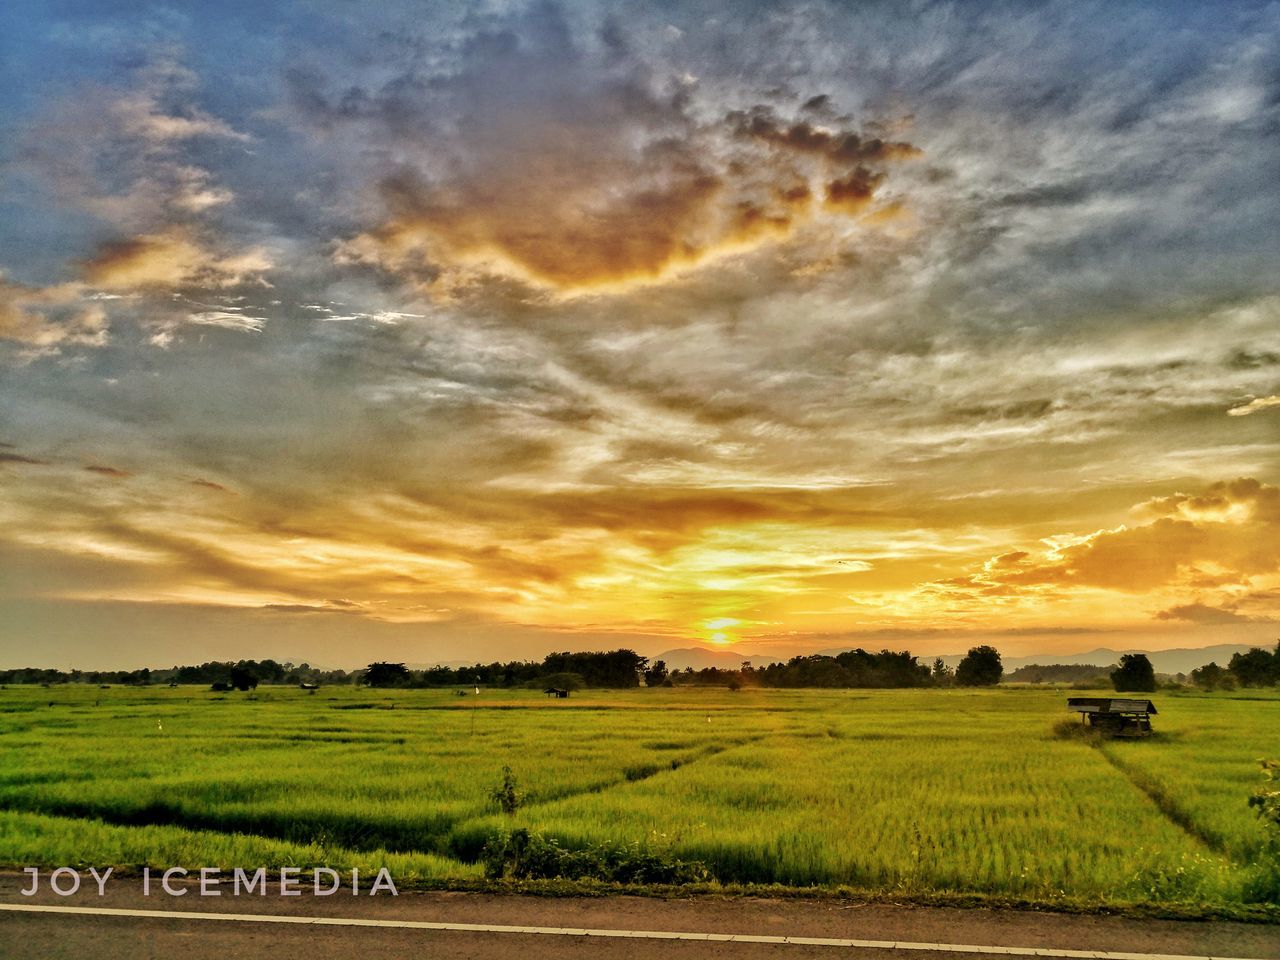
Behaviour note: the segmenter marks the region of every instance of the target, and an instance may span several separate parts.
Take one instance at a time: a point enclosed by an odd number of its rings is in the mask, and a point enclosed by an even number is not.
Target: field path
[[[140,883],[132,878],[111,879],[102,898],[87,875],[80,893],[62,898],[43,889],[34,897],[20,896],[26,877],[0,873],[0,955],[9,960],[98,957],[266,958],[299,957],[316,960],[370,956],[581,958],[800,958],[855,954],[870,958],[1011,957],[1033,948],[1042,956],[1088,957],[1111,953],[1151,956],[1280,959],[1280,927],[1229,922],[1188,922],[977,909],[934,908],[755,898],[739,899],[556,898],[432,892],[357,898],[346,892],[329,897],[232,896],[217,897],[142,895]],[[434,924],[521,929],[434,929],[406,924]],[[755,938],[737,942],[687,937],[698,934]],[[31,906],[68,908],[87,912],[27,912]],[[205,920],[205,916],[250,915],[260,919]],[[138,912],[134,916],[94,914],[103,909]],[[296,921],[322,917],[330,926]],[[612,936],[584,935],[586,930],[611,931]],[[809,943],[781,942],[781,938],[806,938]],[[640,937],[620,937],[620,931],[639,932]]]

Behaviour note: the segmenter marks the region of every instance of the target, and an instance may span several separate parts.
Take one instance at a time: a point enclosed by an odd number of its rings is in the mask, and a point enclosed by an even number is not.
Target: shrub
[[[577,849],[564,848],[554,839],[522,828],[506,833],[495,833],[486,844],[480,857],[487,878],[534,879],[596,879],[610,882],[644,884],[681,884],[709,880],[711,874],[701,862],[681,860],[638,841],[631,843],[600,843]]]
[[[1268,827],[1265,844],[1259,852],[1257,865],[1246,892],[1247,899],[1264,902],[1275,902],[1280,899],[1280,759],[1259,760],[1267,783],[1257,789],[1249,799],[1249,804]]]
[[[504,765],[502,782],[490,792],[490,796],[505,814],[512,815],[524,803],[525,795],[517,789],[517,782],[510,767]]]
[[[1075,719],[1067,718],[1061,718],[1054,723],[1052,729],[1052,735],[1054,739],[1065,740],[1077,740],[1097,745],[1101,739],[1099,732],[1088,724]]]
[[[1259,816],[1274,828],[1280,829],[1280,760],[1271,759],[1259,761],[1263,769],[1263,773],[1267,783],[1256,790],[1249,800],[1249,805],[1255,808]]]

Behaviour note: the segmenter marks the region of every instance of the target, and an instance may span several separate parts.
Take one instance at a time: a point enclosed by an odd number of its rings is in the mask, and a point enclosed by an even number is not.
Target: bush
[[[674,858],[668,853],[637,841],[629,844],[600,843],[574,850],[560,846],[557,840],[518,828],[508,833],[493,834],[480,855],[486,877],[493,879],[595,879],[612,882],[642,884],[679,884],[710,880],[710,873],[702,863]]]
[[[1280,759],[1260,760],[1266,783],[1257,789],[1249,799],[1249,804],[1268,827],[1266,841],[1259,853],[1257,865],[1246,894],[1252,900],[1263,902],[1276,902],[1280,895]]]
[[[1052,729],[1052,735],[1054,739],[1065,740],[1077,740],[1097,745],[1101,739],[1099,732],[1088,724],[1071,718],[1062,718],[1054,723]]]
[[[1256,790],[1249,800],[1249,805],[1255,808],[1258,815],[1273,828],[1280,829],[1280,760],[1259,760],[1263,769],[1263,773],[1267,783]]]
[[[517,782],[510,767],[504,765],[502,782],[491,791],[490,796],[498,805],[504,814],[511,815],[524,803],[525,795],[517,789]]]

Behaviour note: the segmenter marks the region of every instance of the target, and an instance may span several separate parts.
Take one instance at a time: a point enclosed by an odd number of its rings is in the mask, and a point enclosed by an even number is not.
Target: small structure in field
[[[319,684],[312,682],[301,682],[298,688],[305,690],[313,691],[319,689]]]
[[[1139,699],[1096,697],[1074,697],[1068,699],[1068,709],[1080,713],[1084,722],[1104,735],[1115,737],[1143,737],[1152,734],[1150,716],[1159,712],[1149,699]]]
[[[569,694],[568,689],[552,687],[549,687],[544,691],[548,697],[552,697],[560,699],[568,698]]]

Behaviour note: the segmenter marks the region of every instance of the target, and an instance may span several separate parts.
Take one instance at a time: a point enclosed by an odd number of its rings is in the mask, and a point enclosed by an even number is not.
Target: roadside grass
[[[387,867],[397,882],[410,886],[450,880],[462,881],[483,876],[481,868],[432,854],[396,854],[380,850],[361,852],[325,844],[294,844],[251,835],[213,831],[198,831],[166,826],[118,826],[91,819],[57,817],[0,810],[0,856],[8,867],[32,866],[113,867],[123,873],[137,873],[144,867],[163,869],[178,865],[193,870],[203,867],[234,868],[267,868],[327,866],[342,873],[356,868],[370,880],[379,868]]]

